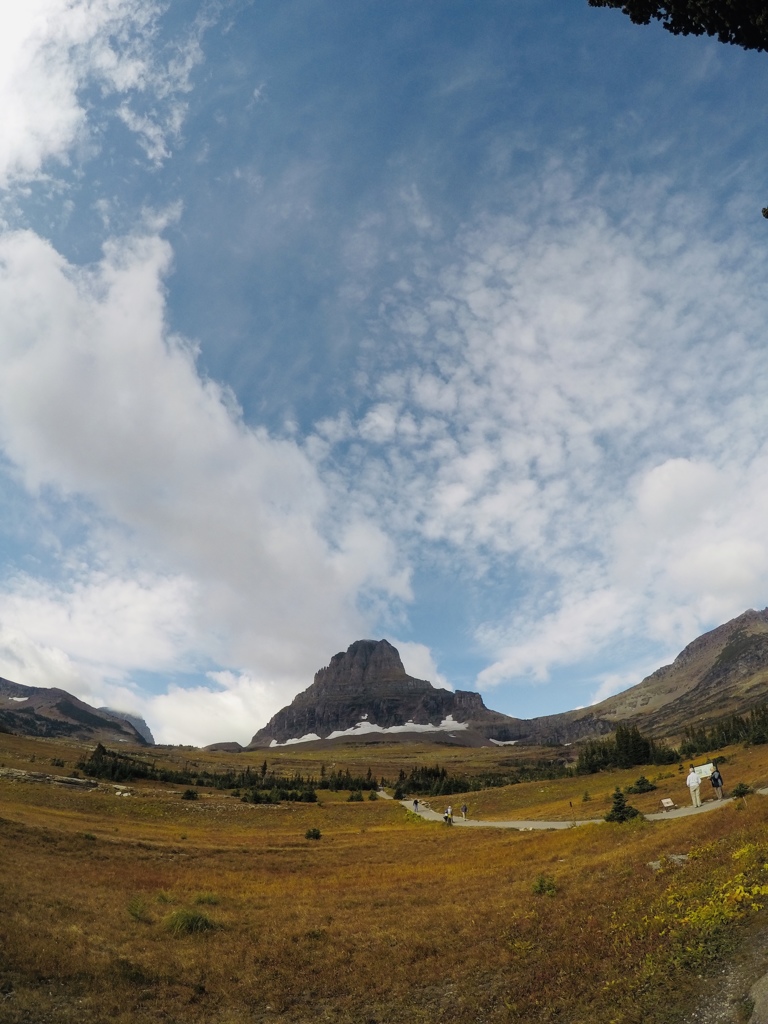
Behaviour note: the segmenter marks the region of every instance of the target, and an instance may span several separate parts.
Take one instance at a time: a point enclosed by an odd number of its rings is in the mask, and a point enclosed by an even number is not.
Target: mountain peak
[[[487,710],[479,693],[442,689],[407,674],[397,649],[386,640],[363,639],[352,643],[347,650],[333,656],[328,665],[317,671],[312,684],[272,718],[252,739],[250,748],[374,733],[398,734],[431,733],[449,736],[458,729],[466,739],[468,729],[475,742],[482,742],[488,730],[496,733],[511,720]]]
[[[410,679],[406,672],[397,649],[386,640],[375,640],[365,639],[356,641],[350,645],[346,652],[341,652],[333,656],[328,666],[321,669],[315,674],[313,686],[324,689],[353,689],[357,691],[379,686],[383,683]]]

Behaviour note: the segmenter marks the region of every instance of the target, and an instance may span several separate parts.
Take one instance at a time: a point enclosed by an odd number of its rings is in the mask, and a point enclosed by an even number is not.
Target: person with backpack
[[[718,800],[723,800],[723,779],[718,767],[715,765],[715,769],[710,777],[710,780]]]

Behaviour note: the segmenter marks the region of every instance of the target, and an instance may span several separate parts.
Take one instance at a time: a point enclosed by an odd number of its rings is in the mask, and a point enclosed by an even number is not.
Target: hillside
[[[30,687],[0,678],[0,731],[40,737],[66,737],[90,742],[119,743],[146,745],[147,741],[134,725],[116,713],[95,709],[66,691],[56,688]]]
[[[518,738],[524,742],[552,740],[567,742],[612,731],[618,723],[635,724],[646,734],[654,736],[678,735],[684,727],[712,721],[730,714],[743,713],[768,700],[768,608],[761,611],[750,610],[691,641],[670,665],[663,666],[634,686],[591,707],[550,716],[518,721]]]

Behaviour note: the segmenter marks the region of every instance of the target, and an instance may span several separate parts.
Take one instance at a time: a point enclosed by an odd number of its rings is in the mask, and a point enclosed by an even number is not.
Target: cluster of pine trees
[[[396,786],[396,797],[399,792],[402,798],[406,795],[445,796],[516,784],[525,781],[561,778],[571,774],[570,769],[562,760],[540,760],[536,761],[518,763],[512,771],[504,773],[483,773],[475,775],[453,775],[444,767],[438,765],[413,767],[408,775],[404,770],[400,771]]]
[[[246,792],[243,799],[256,803],[276,803],[282,800],[313,802],[317,799],[315,790],[318,784],[316,779],[295,773],[289,777],[282,777],[269,770],[266,759],[258,770],[248,767],[241,771],[230,771],[212,772],[193,765],[175,770],[157,766],[156,762],[150,763],[130,754],[109,750],[99,743],[89,757],[79,762],[78,767],[91,777],[105,779],[115,782],[127,782],[139,779],[146,779],[178,785],[193,785]]]
[[[768,743],[768,705],[763,704],[744,716],[734,715],[716,723],[708,729],[704,727],[691,727],[684,730],[680,751],[682,757],[688,757],[718,749],[733,743],[758,744]]]
[[[643,764],[674,764],[679,758],[678,752],[662,742],[658,742],[642,735],[637,727],[618,725],[614,736],[605,739],[587,741],[580,748],[576,766],[576,774],[592,774],[606,769],[619,768],[628,768]]]
[[[361,791],[377,790],[379,785],[369,766],[365,776],[353,776],[348,769],[326,772],[325,766],[321,766],[320,777],[316,785],[318,789],[334,791],[344,790]],[[381,779],[381,785],[385,785],[385,780]]]

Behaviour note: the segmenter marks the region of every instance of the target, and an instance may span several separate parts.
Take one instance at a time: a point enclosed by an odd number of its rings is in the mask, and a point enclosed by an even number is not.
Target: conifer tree
[[[609,822],[616,822],[623,823],[637,816],[641,813],[632,806],[627,804],[624,795],[617,785],[613,795],[613,805],[611,810],[605,816],[605,820]]]

